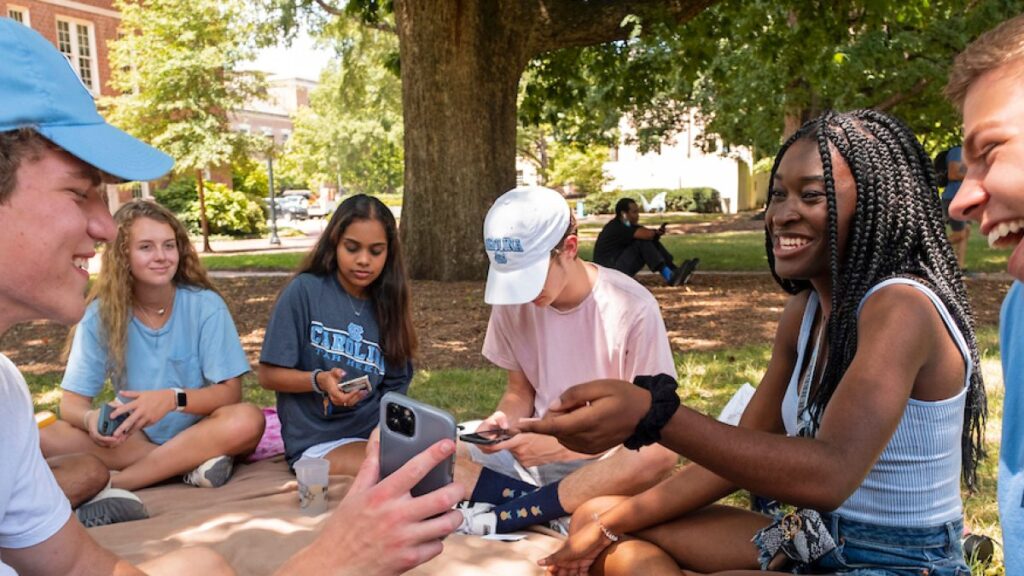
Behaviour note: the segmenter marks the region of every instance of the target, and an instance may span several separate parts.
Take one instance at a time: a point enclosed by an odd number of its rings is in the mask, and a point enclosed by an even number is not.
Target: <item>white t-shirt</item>
[[[60,530],[69,519],[71,512],[70,504],[58,485],[41,453],[37,426],[34,419],[32,404],[25,381],[12,362],[0,353],[0,548],[26,548],[43,542]],[[0,560],[0,576],[14,575],[14,571]]]
[[[631,382],[635,376],[665,373],[676,379],[677,375],[665,327],[657,301],[647,289],[631,278],[617,271],[597,266],[598,274],[591,293],[575,308],[563,312],[551,307],[539,307],[532,304],[493,306],[482,352],[489,361],[506,370],[523,372],[535,390],[535,416],[543,416],[552,402],[574,385],[597,379],[619,379]]]

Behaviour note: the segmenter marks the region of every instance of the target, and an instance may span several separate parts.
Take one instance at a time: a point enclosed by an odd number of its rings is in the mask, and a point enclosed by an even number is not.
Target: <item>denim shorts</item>
[[[838,547],[801,571],[805,573],[832,573],[861,576],[970,576],[970,571],[964,560],[961,542],[963,526],[962,519],[934,527],[924,528],[907,528],[882,526],[851,521],[834,514],[827,514],[822,517],[830,527],[831,533]]]

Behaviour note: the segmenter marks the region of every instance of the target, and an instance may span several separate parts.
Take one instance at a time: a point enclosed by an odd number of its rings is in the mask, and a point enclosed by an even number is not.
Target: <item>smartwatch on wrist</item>
[[[186,407],[187,403],[187,396],[185,392],[182,388],[174,387],[176,388],[171,388],[175,393],[175,400],[176,404],[175,411],[180,412],[184,411]]]

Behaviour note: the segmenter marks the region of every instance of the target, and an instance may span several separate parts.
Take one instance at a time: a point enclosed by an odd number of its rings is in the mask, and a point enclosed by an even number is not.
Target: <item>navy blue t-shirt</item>
[[[320,276],[304,273],[294,278],[284,290],[276,303],[266,331],[259,362],[306,371],[338,367],[345,371],[345,380],[367,375],[373,387],[370,395],[353,407],[331,406],[325,415],[323,396],[312,391],[300,393],[277,392],[277,406],[288,463],[293,464],[308,447],[343,438],[367,438],[379,422],[379,399],[388,391],[407,392],[412,376],[412,364],[408,361],[402,366],[388,365],[383,356],[373,302],[349,297],[335,276]]]

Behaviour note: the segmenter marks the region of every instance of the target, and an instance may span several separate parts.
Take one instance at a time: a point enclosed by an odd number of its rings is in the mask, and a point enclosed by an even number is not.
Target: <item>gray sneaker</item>
[[[88,528],[130,521],[145,519],[149,517],[147,510],[139,498],[130,491],[108,487],[95,496],[92,500],[78,507],[76,515],[82,525]]]
[[[233,457],[225,455],[221,455],[210,459],[204,462],[191,472],[183,477],[183,482],[196,487],[215,488],[222,486],[229,480],[233,471]]]

